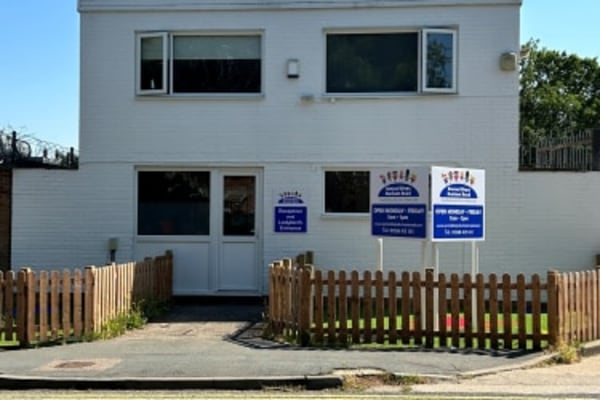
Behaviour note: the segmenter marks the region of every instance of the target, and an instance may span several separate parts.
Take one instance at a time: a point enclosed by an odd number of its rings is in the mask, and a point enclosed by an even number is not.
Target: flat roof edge
[[[239,10],[276,10],[299,9],[330,9],[353,8],[409,8],[443,6],[518,6],[522,5],[522,0],[264,0],[173,0],[169,1],[163,0],[78,0],[78,12],[122,11],[216,11]]]

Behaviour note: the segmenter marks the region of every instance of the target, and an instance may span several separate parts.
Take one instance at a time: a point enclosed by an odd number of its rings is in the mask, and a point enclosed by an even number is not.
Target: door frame
[[[216,293],[229,295],[244,294],[260,294],[263,287],[263,269],[261,264],[263,247],[262,239],[264,194],[263,189],[263,169],[255,167],[215,167],[211,169],[211,203],[214,211],[211,210],[211,233],[214,226],[213,247],[213,255],[211,264],[211,276],[213,276],[213,288]],[[224,197],[224,181],[226,176],[251,176],[255,178],[255,195],[254,236],[225,236],[223,231]],[[241,289],[222,287],[222,277],[224,266],[224,252],[227,243],[254,243],[255,247],[254,268],[253,275],[256,283],[254,288],[239,288]]]

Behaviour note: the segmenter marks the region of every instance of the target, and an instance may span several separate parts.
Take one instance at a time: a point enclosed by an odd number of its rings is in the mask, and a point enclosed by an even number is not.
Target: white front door
[[[259,181],[261,176],[258,171],[236,170],[221,170],[215,174],[217,192],[216,203],[218,211],[216,215],[217,247],[218,254],[216,266],[217,290],[221,292],[225,291],[236,292],[258,292],[260,288],[260,278],[259,257],[258,253],[260,210],[257,206],[260,193]]]

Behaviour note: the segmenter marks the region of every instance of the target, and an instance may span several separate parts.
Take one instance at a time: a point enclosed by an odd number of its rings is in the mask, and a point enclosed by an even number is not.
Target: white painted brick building
[[[486,169],[486,241],[480,244],[480,269],[484,272],[543,272],[549,267],[581,268],[590,266],[599,245],[597,200],[599,177],[591,174],[526,174],[518,172],[518,71],[499,67],[502,53],[519,54],[519,0],[331,0],[327,1],[79,0],[81,39],[80,169],[76,171],[16,170],[13,191],[13,266],[68,267],[107,262],[109,238],[118,238],[117,260],[138,259],[173,248],[175,256],[175,294],[261,294],[267,290],[266,265],[272,260],[311,248],[319,265],[330,267],[369,267],[377,262],[377,244],[370,232],[368,206],[361,193],[351,196],[342,189],[353,179],[363,179],[371,168],[402,165],[444,165]],[[307,208],[306,233],[275,233],[274,208],[282,193],[300,193]],[[420,241],[389,239],[385,241],[384,268],[411,269],[422,266]],[[440,244],[441,271],[470,271],[470,244]],[[424,62],[441,63],[437,72],[422,67]],[[442,46],[442,61],[435,56],[436,45]]]

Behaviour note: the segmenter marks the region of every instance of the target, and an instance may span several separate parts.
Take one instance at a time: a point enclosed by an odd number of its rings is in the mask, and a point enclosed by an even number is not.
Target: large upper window
[[[447,92],[456,92],[456,31],[446,29],[424,29],[419,31],[399,32],[369,32],[327,33],[326,72],[326,92],[331,93],[399,93],[424,91]]]
[[[138,235],[209,235],[210,176],[209,172],[189,171],[139,171],[138,176]]]
[[[361,213],[369,213],[370,194],[369,189],[369,171],[325,171],[325,212],[334,214]]]
[[[138,77],[137,90],[139,94],[169,93],[173,94],[242,93],[261,93],[261,36],[256,34],[240,35],[176,34],[158,33],[156,34],[138,34]]]

